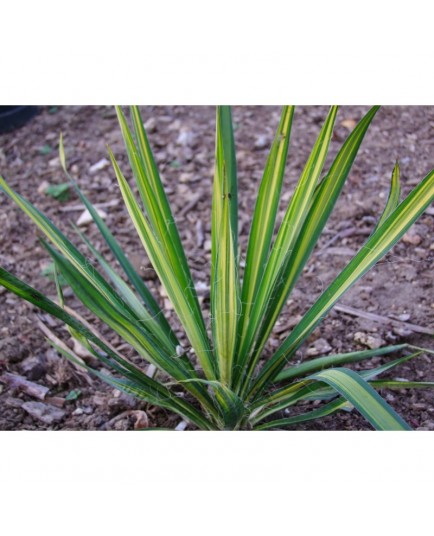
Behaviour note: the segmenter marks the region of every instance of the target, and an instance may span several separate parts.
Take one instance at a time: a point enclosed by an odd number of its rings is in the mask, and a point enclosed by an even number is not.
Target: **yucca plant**
[[[14,191],[0,177],[0,186],[34,222],[50,241],[41,240],[56,266],[57,304],[0,267],[0,283],[14,293],[63,321],[71,335],[115,374],[109,375],[84,363],[67,347],[51,342],[69,360],[85,368],[115,388],[180,415],[195,427],[206,430],[267,429],[282,428],[354,407],[378,430],[404,430],[410,427],[377,393],[380,388],[433,387],[434,382],[411,382],[377,379],[379,375],[416,356],[421,351],[405,344],[383,348],[321,357],[290,366],[294,354],[340,297],[381,258],[385,255],[434,199],[434,170],[400,203],[399,164],[393,170],[389,197],[385,209],[367,242],[307,312],[274,353],[267,352],[266,345],[274,326],[324,227],[347,178],[364,136],[378,109],[374,107],[364,116],[343,144],[327,173],[323,172],[337,113],[336,105],[331,108],[308,159],[280,226],[276,230],[276,217],[280,200],[294,111],[292,106],[283,107],[279,127],[270,151],[256,201],[245,260],[245,269],[241,271],[238,238],[238,202],[236,161],[231,109],[221,105],[216,113],[216,150],[212,208],[211,293],[210,334],[201,310],[184,249],[151,150],[138,107],[131,107],[132,130],[120,106],[116,109],[129,160],[139,194],[137,199],[110,149],[109,154],[124,202],[147,254],[172,304],[191,347],[187,350],[180,344],[163,311],[96,210],[68,174],[62,137],[60,141],[60,160],[63,168],[126,276],[119,275],[89,241],[83,237],[101,270],[97,270],[70,240],[36,208]],[[129,344],[154,372],[136,365],[99,336],[97,331],[65,306],[58,275],[62,276],[85,307]],[[343,365],[407,349],[407,355],[358,373]],[[291,411],[292,406],[307,400],[319,400],[323,403],[308,412]]]

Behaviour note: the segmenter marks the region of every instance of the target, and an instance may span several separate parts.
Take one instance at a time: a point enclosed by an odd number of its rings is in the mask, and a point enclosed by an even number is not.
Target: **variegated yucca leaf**
[[[243,374],[242,381],[245,387],[240,391],[243,396],[248,386],[247,378],[251,378],[258,359],[250,354],[256,335],[269,303],[273,298],[273,292],[283,276],[285,269],[286,263],[290,257],[300,230],[307,216],[311,201],[326,159],[328,148],[333,132],[333,127],[337,112],[337,107],[332,107],[303,171],[281,225],[267,261],[263,276],[259,284],[251,309],[251,314],[245,320],[247,327],[245,335],[241,334],[238,365]]]
[[[333,209],[348,176],[360,146],[369,126],[379,107],[375,106],[364,116],[344,143],[333,162],[327,174],[316,189],[307,217],[298,237],[295,246],[288,257],[283,274],[274,287],[274,292],[269,301],[261,323],[260,329],[255,346],[252,359],[253,363],[257,362],[284,305],[291,291],[295,285]]]
[[[275,378],[283,368],[289,358],[341,296],[379,260],[383,257],[431,203],[434,199],[434,169],[424,179],[376,230],[357,254],[329,287],[324,292],[299,323],[270,360],[265,365],[258,376],[254,381],[249,397],[259,392]]]
[[[271,429],[282,428],[356,408],[376,430],[407,430],[409,425],[379,396],[382,389],[434,387],[433,381],[414,382],[380,376],[420,354],[423,349],[406,344],[320,357],[296,364],[290,363],[297,349],[343,294],[386,254],[434,199],[434,169],[401,203],[399,164],[393,170],[389,196],[376,227],[364,246],[311,307],[274,353],[264,351],[271,332],[312,252],[344,186],[365,135],[379,107],[371,108],[348,136],[327,171],[324,170],[338,109],[331,107],[278,228],[276,224],[284,178],[295,107],[284,105],[276,134],[268,156],[253,215],[245,259],[245,269],[241,270],[238,231],[238,194],[235,140],[230,106],[217,106],[214,179],[211,224],[210,334],[199,303],[180,235],[137,106],[130,108],[131,127],[120,106],[116,110],[131,169],[139,196],[128,182],[110,148],[109,154],[124,203],[139,237],[192,347],[184,349],[160,306],[91,202],[68,173],[62,135],[59,144],[60,165],[89,213],[123,273],[109,263],[104,254],[79,229],[75,230],[92,255],[89,260],[44,214],[13,190],[0,176],[0,187],[36,224],[48,240],[41,240],[54,262],[58,305],[0,267],[0,285],[65,323],[71,336],[82,344],[113,376],[83,362],[53,335],[50,343],[65,357],[113,387],[142,400],[177,413],[198,428],[206,430]],[[70,315],[59,280],[61,275],[84,306],[113,331],[157,372],[154,379],[103,340],[81,316]],[[357,373],[343,365],[408,351],[414,351]],[[297,403],[315,401],[321,405],[302,413],[293,410]]]
[[[223,385],[231,387],[233,367],[237,340],[237,328],[239,305],[239,278],[237,262],[237,220],[236,191],[235,150],[233,138],[231,115],[229,107],[223,106],[217,108],[216,156],[212,210],[212,249],[211,272],[211,322],[214,346],[214,352],[218,366],[218,376]]]

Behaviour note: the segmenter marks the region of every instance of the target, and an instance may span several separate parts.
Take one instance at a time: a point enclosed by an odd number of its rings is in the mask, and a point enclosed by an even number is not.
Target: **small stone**
[[[93,221],[93,219],[89,211],[86,209],[80,216],[77,220],[77,223],[76,221],[77,226],[84,226],[88,224]],[[98,214],[102,219],[106,219],[107,215],[103,210],[96,208],[96,210]]]
[[[190,130],[183,128],[180,132],[177,139],[177,144],[186,147],[193,147],[195,144],[196,137],[194,133]]]
[[[54,168],[59,167],[60,165],[60,161],[59,157],[54,157],[56,158],[51,159],[48,164],[49,164],[49,167]]]
[[[405,233],[402,239],[405,243],[417,246],[418,245],[422,242],[422,238],[418,234],[411,231],[407,231],[409,232]]]
[[[62,410],[53,406],[48,405],[41,402],[27,402],[22,405],[22,408],[34,418],[39,420],[43,422],[48,425],[59,422],[63,419],[65,415],[65,411]]]
[[[259,135],[256,139],[254,144],[254,148],[258,150],[260,150],[266,148],[269,144],[267,136],[263,135]]]
[[[188,425],[186,421],[182,421],[175,427],[175,431],[183,431],[187,428],[187,424]]]
[[[105,405],[106,401],[105,398],[101,397],[102,396],[94,395],[92,399],[93,403],[97,406],[101,406]]]
[[[153,117],[151,117],[144,123],[144,127],[147,133],[152,133],[156,131],[157,129],[157,122],[155,118]]]
[[[205,282],[199,281],[195,283],[195,289],[197,294],[203,296],[208,297],[210,293],[210,288]]]
[[[325,354],[331,351],[333,349],[332,348],[328,342],[324,339],[320,338],[315,341],[314,342],[312,346],[308,348],[306,354],[309,356],[316,356]]]
[[[354,119],[345,119],[339,124],[345,128],[350,131],[352,131],[355,127],[357,123]]]
[[[354,341],[366,346],[371,349],[375,349],[379,348],[385,344],[385,341],[381,337],[372,335],[368,335],[367,333],[361,332],[356,332],[354,335]]]
[[[399,336],[402,337],[407,337],[413,334],[412,330],[407,327],[403,326],[394,326],[392,329],[394,334]]]
[[[51,184],[47,181],[46,180],[42,181],[37,190],[38,193],[40,194],[44,194],[47,189],[50,185]]]
[[[105,158],[103,158],[97,162],[91,166],[90,165],[89,172],[90,174],[94,174],[99,171],[104,169],[110,165],[110,161]]]
[[[179,179],[179,180],[181,183],[185,183],[192,182],[193,176],[194,178],[193,173],[184,172],[180,174]]]

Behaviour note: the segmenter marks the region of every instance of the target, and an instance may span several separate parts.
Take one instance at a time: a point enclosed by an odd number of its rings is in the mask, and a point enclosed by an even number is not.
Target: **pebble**
[[[181,173],[179,177],[179,181],[182,183],[185,183],[192,182],[193,177],[194,177],[193,173],[192,173],[185,172]]]
[[[105,158],[103,158],[91,166],[90,165],[89,172],[90,174],[94,174],[99,171],[108,167],[110,164],[109,160]]]
[[[188,424],[186,421],[182,421],[175,427],[175,431],[183,431],[187,428]]]
[[[40,194],[44,194],[47,189],[50,185],[51,184],[47,181],[46,180],[42,181],[37,190],[38,193]]]
[[[351,131],[353,130],[357,123],[354,119],[345,119],[339,124],[348,130]]]
[[[48,405],[41,402],[27,402],[22,405],[22,408],[34,418],[39,420],[43,422],[48,425],[59,422],[63,419],[66,413],[62,410],[53,406]]]
[[[392,329],[393,333],[401,337],[407,337],[413,334],[412,330],[404,326],[394,326]]]
[[[51,159],[48,164],[50,168],[55,168],[60,166],[60,161],[59,157],[54,157],[56,158]]]
[[[84,226],[88,224],[93,221],[93,219],[89,211],[86,209],[79,217],[76,222],[77,226]],[[103,210],[96,208],[96,210],[99,215],[102,219],[106,219],[107,215]]]
[[[368,335],[367,333],[361,332],[355,332],[353,340],[371,349],[375,349],[379,348],[385,344],[385,341],[381,337],[372,335]]]
[[[157,122],[155,118],[153,117],[151,117],[144,123],[144,127],[147,133],[152,133],[156,131],[157,129]]]
[[[177,138],[177,144],[186,147],[192,147],[194,146],[196,137],[194,133],[190,130],[183,128],[180,132]]]
[[[266,148],[269,144],[267,136],[263,135],[259,135],[256,139],[254,144],[254,148],[258,150],[260,150]]]
[[[418,246],[422,241],[422,238],[418,234],[411,231],[405,233],[402,239],[405,243]]]
[[[309,356],[316,356],[325,354],[331,351],[333,349],[332,348],[328,342],[324,339],[320,338],[315,341],[314,342],[312,346],[308,348],[306,354]]]
[[[200,281],[199,281],[195,283],[195,288],[197,295],[201,295],[207,297],[209,296],[210,292],[210,288],[208,284],[204,282]]]

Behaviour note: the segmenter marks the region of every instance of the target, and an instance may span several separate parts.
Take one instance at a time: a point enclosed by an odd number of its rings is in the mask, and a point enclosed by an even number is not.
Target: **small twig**
[[[327,249],[340,238],[346,238],[355,235],[367,235],[371,234],[372,230],[368,228],[362,228],[360,229],[356,227],[351,227],[338,232],[317,251],[316,255],[322,254]]]
[[[434,330],[420,326],[406,322],[393,319],[388,317],[375,314],[359,310],[349,306],[343,305],[335,305],[334,309],[341,312],[366,319],[385,324],[389,324],[401,327],[405,327],[414,332],[434,336]]]

